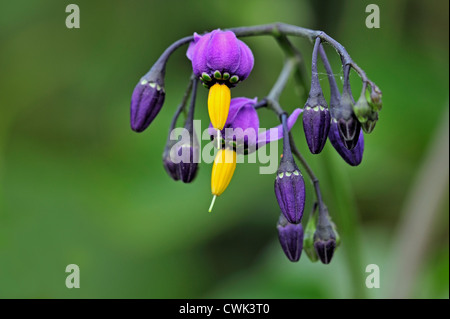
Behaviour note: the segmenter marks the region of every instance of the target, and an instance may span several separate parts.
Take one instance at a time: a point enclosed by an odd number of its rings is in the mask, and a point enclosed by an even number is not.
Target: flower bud
[[[367,121],[361,124],[361,126],[364,132],[368,134],[372,132],[378,120],[378,112],[372,110],[369,115]]]
[[[275,194],[281,211],[289,222],[295,224],[300,223],[303,215],[305,200],[305,186],[303,177],[293,158],[289,143],[288,129],[283,122],[284,133],[283,156],[280,163],[274,185]]]
[[[315,234],[314,235],[314,246],[317,254],[322,263],[326,264],[330,263],[336,248],[336,236],[328,216],[328,212],[325,206],[322,206],[323,211],[319,211],[319,217]]]
[[[178,151],[178,155],[181,156],[181,161],[176,166],[177,170],[177,174],[181,180],[185,183],[189,183],[193,181],[196,176],[198,169],[198,154],[199,150],[198,146],[196,146],[185,144],[180,147]]]
[[[343,140],[340,134],[339,135],[339,130],[336,121],[332,120],[330,129],[329,134],[329,139],[331,143],[336,150],[339,154],[348,164],[352,166],[356,166],[360,164],[362,160],[363,156],[364,148],[364,136],[361,130],[360,131],[357,143],[355,147],[350,150],[346,148]]]
[[[380,89],[376,86],[375,86],[371,88],[370,99],[369,105],[370,104],[374,111],[378,111],[382,109],[382,93]]]
[[[353,110],[358,120],[361,124],[365,123],[368,119],[372,112],[372,110],[365,96],[361,95],[358,100],[353,107]]]
[[[311,88],[309,94],[309,96],[304,108],[303,119],[303,127],[308,146],[312,154],[319,154],[322,150],[327,140],[330,124],[331,116],[319,82],[317,68],[317,56],[320,45],[320,41],[319,37],[316,41],[313,52],[312,63],[312,71]]]
[[[315,250],[314,243],[314,236],[316,229],[317,218],[317,214],[315,214],[316,206],[317,208],[317,202],[314,206],[313,211],[309,219],[305,229],[304,236],[303,245],[303,249],[310,260],[312,262],[316,262],[318,261],[318,257]]]
[[[151,123],[159,113],[163,105],[165,97],[164,84],[164,69],[161,69],[161,63],[157,62],[147,74],[143,77],[141,79],[134,89],[131,100],[130,113],[130,122],[132,130],[139,132],[144,131]]]
[[[169,140],[164,150],[163,155],[163,165],[167,173],[173,180],[178,181],[180,178],[178,174],[177,165],[177,164],[172,161],[172,155],[171,157],[172,148],[175,144],[175,141]]]
[[[303,229],[301,224],[293,224],[288,222],[285,217],[281,213],[278,223],[277,227],[279,240],[282,248],[284,252],[288,259],[292,262],[296,262],[300,259],[302,251],[303,243]]]
[[[344,92],[341,98],[340,104],[335,113],[336,115],[336,120],[338,125],[339,133],[341,136],[345,147],[350,150],[356,146],[356,142],[358,137],[356,133],[360,131],[361,126],[359,122],[353,112],[352,101],[351,97],[348,93]]]
[[[312,154],[319,154],[322,150],[325,144],[327,139],[330,126],[331,116],[326,104],[326,102],[322,94],[321,96],[322,102],[317,103],[317,102],[311,100],[316,100],[309,98],[305,106],[303,114],[303,127],[308,146]]]

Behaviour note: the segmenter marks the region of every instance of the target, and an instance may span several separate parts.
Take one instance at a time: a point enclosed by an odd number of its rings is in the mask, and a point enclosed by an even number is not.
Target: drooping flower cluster
[[[217,197],[222,195],[229,185],[236,169],[238,156],[251,154],[270,142],[283,139],[283,151],[274,182],[274,192],[280,211],[277,228],[280,245],[290,261],[299,261],[303,249],[311,261],[321,260],[325,265],[330,262],[340,242],[339,236],[323,199],[317,178],[296,147],[294,138],[299,132],[292,128],[303,111],[303,129],[308,147],[312,154],[320,154],[328,140],[340,156],[352,167],[361,164],[364,148],[364,133],[372,132],[378,119],[378,113],[381,109],[381,91],[350,58],[343,46],[334,46],[341,56],[344,75],[342,94],[337,86],[334,75],[322,45],[324,41],[332,44],[336,42],[323,33],[299,28],[297,33],[315,39],[312,57],[312,74],[309,95],[302,109],[296,108],[288,115],[277,102],[292,69],[286,64],[272,91],[264,98],[231,97],[230,89],[249,77],[254,65],[253,53],[245,43],[238,39],[238,35],[290,34],[295,26],[278,24],[223,31],[219,29],[200,35],[196,33],[191,37],[181,39],[168,48],[145,76],[137,84],[132,95],[130,113],[131,128],[137,132],[143,132],[148,127],[162,108],[165,96],[164,81],[166,63],[171,53],[182,44],[190,43],[186,54],[192,65],[192,76],[188,89],[173,118],[163,156],[163,165],[170,177],[190,184],[197,174],[200,145],[193,127],[194,114],[198,80],[209,90],[207,107],[210,119],[208,131],[211,141],[217,150],[211,171],[211,191],[213,198],[209,211],[211,211]],[[294,158],[295,154],[314,184],[316,203],[305,228],[301,225],[307,199],[303,175]],[[263,107],[271,108],[281,120],[281,125],[261,132],[257,110]],[[356,70],[363,80],[363,91],[355,104],[351,90],[349,77],[352,68]],[[173,139],[171,135],[181,114],[185,110],[189,96],[191,97],[183,129],[189,134],[187,139]],[[328,103],[323,93],[318,75],[318,59],[319,55],[326,70],[331,93]],[[286,56],[295,56],[296,50],[285,36],[283,50],[290,50]]]

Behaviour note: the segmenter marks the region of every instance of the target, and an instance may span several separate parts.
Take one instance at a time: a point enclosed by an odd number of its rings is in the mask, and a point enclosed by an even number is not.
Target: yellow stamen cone
[[[225,124],[227,119],[230,106],[231,97],[230,90],[227,85],[217,83],[210,87],[209,91],[208,100],[208,110],[210,119],[213,127],[217,129],[222,130]]]
[[[212,170],[211,181],[211,191],[214,196],[213,201],[209,210],[211,212],[216,196],[220,196],[225,190],[228,186],[234,173],[236,166],[236,152],[230,149],[220,149],[215,158]]]

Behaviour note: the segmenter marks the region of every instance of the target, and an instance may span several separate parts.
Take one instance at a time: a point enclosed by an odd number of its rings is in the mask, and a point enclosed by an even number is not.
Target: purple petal
[[[239,43],[234,33],[230,31],[212,31],[206,50],[207,60],[207,67],[213,72],[218,69],[221,72],[229,72],[231,75],[234,74],[239,66],[240,56]]]
[[[336,150],[339,154],[349,165],[354,166],[359,165],[362,161],[364,149],[364,134],[360,128],[360,133],[357,144],[352,150],[348,150],[345,146],[341,136],[339,132],[338,124],[333,120],[331,124],[328,137],[331,143]]]
[[[236,70],[236,75],[238,75],[241,82],[242,81],[244,80],[248,77],[252,70],[254,65],[254,57],[251,50],[250,49],[244,42],[240,41],[239,42],[240,51],[241,55],[240,64],[238,70]]]
[[[194,36],[194,40],[190,42],[188,49],[186,53],[186,55],[188,58],[188,59],[192,61],[193,56],[194,52],[194,49],[196,45],[201,38],[203,36],[198,35],[195,31],[193,38]]]
[[[279,241],[282,248],[285,254],[290,261],[295,262],[299,260],[301,256],[303,245],[303,229],[301,224],[292,224],[288,223],[287,225],[283,226],[279,224],[277,227],[278,231]]]
[[[270,142],[281,139],[283,136],[283,128],[281,124],[276,127],[270,129],[258,135],[257,144],[257,148],[259,148]],[[289,117],[287,121],[287,125],[289,130],[290,131],[297,120],[298,116],[302,113],[303,110],[299,108],[296,108]]]
[[[254,110],[253,106],[257,103],[257,98],[252,99],[244,97],[239,97],[231,99],[229,112],[228,115],[227,120],[224,126],[224,130],[222,130],[222,137],[225,132],[225,128],[234,128],[239,127],[244,130],[248,127],[238,126],[245,124],[241,121],[237,124],[234,123],[237,115],[239,114],[239,117],[241,117],[240,110],[245,106],[253,109]],[[256,134],[259,127],[259,120],[257,116],[256,109],[255,113],[251,114],[252,121],[257,123],[256,130]],[[216,136],[216,131],[210,122],[209,129],[209,134]],[[248,116],[247,112],[246,115],[244,116]],[[256,119],[254,118],[256,114]]]

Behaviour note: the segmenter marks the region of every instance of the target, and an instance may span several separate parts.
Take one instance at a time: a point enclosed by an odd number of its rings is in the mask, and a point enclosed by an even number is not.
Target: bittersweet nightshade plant
[[[283,138],[283,152],[274,182],[274,193],[279,206],[278,234],[281,247],[290,261],[299,261],[303,249],[311,261],[321,260],[325,265],[331,262],[340,241],[336,226],[332,221],[323,197],[318,179],[295,144],[295,139],[301,132],[293,126],[303,111],[303,129],[309,150],[312,154],[319,154],[325,146],[327,139],[343,159],[352,166],[357,166],[362,162],[364,147],[364,135],[373,132],[382,106],[382,94],[379,88],[353,60],[342,45],[323,32],[281,23],[211,31],[182,38],[168,47],[146,75],[142,77],[134,89],[131,100],[130,119],[131,128],[137,132],[142,132],[151,124],[163,106],[165,95],[165,67],[170,56],[179,47],[189,44],[186,54],[192,65],[192,73],[187,90],[173,117],[163,155],[163,165],[170,177],[188,183],[194,180],[198,167],[197,157],[201,150],[193,126],[197,81],[209,90],[207,108],[210,119],[208,134],[216,151],[211,174],[211,192],[214,198],[209,209],[211,212],[215,199],[227,189],[236,169],[238,156],[248,156],[266,144]],[[260,98],[231,97],[230,89],[249,77],[255,63],[252,51],[239,37],[272,35],[285,53],[285,61],[279,76],[270,92]],[[309,94],[307,99],[299,99],[298,104],[289,113],[280,105],[279,100],[288,80],[293,72],[297,83]],[[304,37],[314,44],[310,80],[305,68],[302,53],[289,41],[289,36]],[[339,89],[324,48],[325,44],[330,45],[339,55],[342,63],[343,87]],[[305,204],[308,200],[302,171],[308,176],[314,186],[315,204],[304,232],[302,222]],[[262,107],[272,110],[282,123],[278,126],[261,133],[258,112]],[[324,96],[318,74],[319,55],[327,75],[330,91],[329,101]],[[184,128],[188,135],[188,139],[172,139],[171,135],[181,114],[185,114]],[[362,89],[358,99],[354,98],[350,83],[350,74],[353,69],[361,77]],[[294,155],[302,166],[302,170],[296,165]],[[188,112],[184,112],[188,101],[191,94]],[[298,105],[305,105],[301,110]]]

